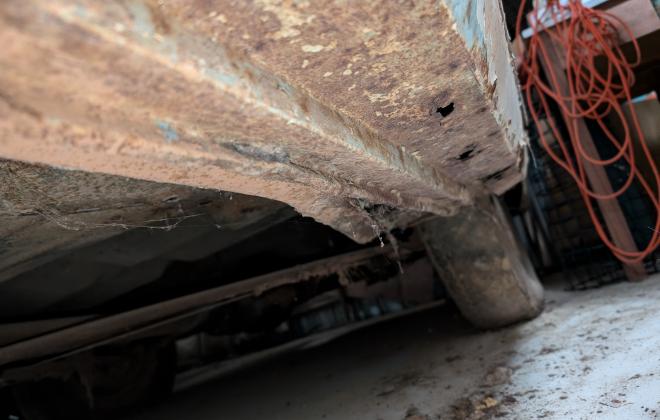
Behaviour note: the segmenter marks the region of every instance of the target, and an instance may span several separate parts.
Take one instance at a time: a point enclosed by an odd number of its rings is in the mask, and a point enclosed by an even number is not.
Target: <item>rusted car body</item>
[[[353,298],[371,296],[353,285],[364,280],[350,267],[379,266],[378,257],[397,262],[397,270],[372,275],[384,281],[411,271],[421,278],[438,277],[469,320],[487,328],[534,316],[541,308],[542,290],[515,241],[497,197],[522,181],[526,162],[526,139],[520,95],[501,4],[495,1],[312,2],[308,1],[177,1],[9,0],[0,4],[0,234],[0,379],[6,385],[93,369],[80,360],[100,347],[156,338],[177,337],[199,331],[215,310],[243,299],[265,299],[276,307],[287,307],[286,318],[298,313],[289,303],[307,293],[292,287],[332,277],[335,285]]]

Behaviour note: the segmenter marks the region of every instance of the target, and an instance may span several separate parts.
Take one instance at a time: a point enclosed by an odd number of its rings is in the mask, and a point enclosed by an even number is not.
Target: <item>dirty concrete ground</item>
[[[647,419],[660,417],[660,277],[656,276],[640,284],[625,283],[585,292],[563,292],[560,285],[548,287],[545,312],[533,321],[497,331],[480,332],[472,328],[450,308],[437,309],[356,332],[320,347],[269,361],[175,394],[166,402],[134,414],[133,419],[282,419],[299,420],[322,419],[367,419],[398,420],[503,418],[508,419]]]

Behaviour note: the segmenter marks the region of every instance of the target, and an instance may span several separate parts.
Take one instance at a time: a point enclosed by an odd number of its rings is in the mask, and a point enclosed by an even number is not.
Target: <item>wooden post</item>
[[[638,249],[621,208],[617,200],[598,200],[598,205],[614,244],[623,249],[633,252]],[[549,63],[541,58],[541,64],[547,75],[551,71],[556,74],[556,84],[548,78],[552,88],[563,96],[567,96],[569,92],[568,81],[564,72],[563,58],[552,41],[548,34],[541,34],[541,39],[549,54]],[[596,193],[601,194],[611,194],[613,189],[604,167],[586,163],[585,169],[589,182]],[[591,156],[599,156],[596,146],[584,120],[577,119],[577,128],[584,150]],[[647,275],[642,262],[633,264],[624,264],[624,270],[629,281],[640,281]],[[562,110],[563,118],[567,125],[571,123],[570,118]]]
[[[443,284],[465,318],[479,328],[497,328],[537,316],[543,309],[543,288],[525,250],[520,244],[514,232],[510,217],[497,198],[485,196],[479,198],[476,205],[464,208],[457,214],[449,218],[439,217],[428,221],[420,225],[422,236],[430,258]]]

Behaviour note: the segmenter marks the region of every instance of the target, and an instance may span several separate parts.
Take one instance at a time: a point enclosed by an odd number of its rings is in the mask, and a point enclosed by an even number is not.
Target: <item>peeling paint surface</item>
[[[515,70],[515,63],[504,24],[504,13],[500,1],[478,0],[463,1],[459,0],[445,0],[452,17],[467,49],[471,52],[475,66],[475,74],[484,92],[492,100],[492,112],[497,122],[502,129],[506,144],[514,153],[527,143],[522,110],[522,99]],[[502,165],[498,176],[504,179],[508,178],[511,172],[518,172],[525,166],[523,161],[517,161],[515,167],[509,162]],[[502,185],[501,188],[507,189],[512,185]],[[521,160],[524,154],[520,153]]]

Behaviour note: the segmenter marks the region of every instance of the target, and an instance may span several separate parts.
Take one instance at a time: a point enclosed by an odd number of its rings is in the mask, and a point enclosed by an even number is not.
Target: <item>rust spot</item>
[[[254,46],[254,50],[258,52],[262,51],[263,50],[265,46],[265,42],[263,40],[259,40]]]
[[[460,161],[464,161],[468,160],[478,153],[479,152],[475,153],[476,149],[476,144],[472,144],[467,147],[466,148],[456,159]]]
[[[301,96],[299,103],[300,108],[301,110],[304,114],[308,114],[309,112],[308,96]]]
[[[497,81],[496,79],[493,83],[488,85],[487,88],[487,96],[492,100],[494,97],[497,85]]]
[[[246,80],[247,80],[251,83],[254,83],[257,79],[257,78],[254,73],[254,72],[249,69],[246,69],[244,72],[244,76]]]
[[[149,9],[156,32],[161,34],[166,35],[171,33],[171,27],[160,8],[160,5],[157,3],[148,2],[147,6]]]

